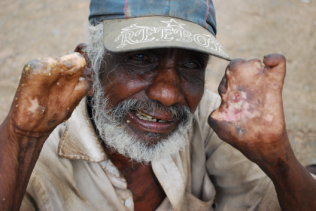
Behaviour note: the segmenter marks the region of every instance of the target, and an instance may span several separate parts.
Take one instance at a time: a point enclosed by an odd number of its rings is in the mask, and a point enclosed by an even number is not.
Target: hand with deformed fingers
[[[78,53],[73,53],[61,57],[57,59],[49,58],[32,60],[25,65],[18,88],[10,112],[12,124],[14,124],[20,131],[35,133],[33,132],[43,133],[52,131],[57,125],[69,118],[73,110],[87,93],[89,89],[89,84],[82,74],[86,66],[86,62],[83,56]]]
[[[57,59],[49,58],[32,60],[26,64],[23,70],[19,84],[8,115],[0,127],[0,143],[2,147],[0,149],[0,164],[0,200],[0,210],[18,210],[22,201],[28,181],[43,145],[50,134],[58,125],[69,118],[77,105],[84,96],[91,92],[91,88],[85,76],[87,75],[86,62],[85,58],[79,53],[71,53]]]
[[[279,54],[271,54],[264,56],[263,63],[258,59],[247,60],[241,59],[236,59],[231,61],[219,86],[218,90],[222,100],[220,107],[211,113],[209,120],[210,125],[221,139],[234,147],[240,151],[249,159],[257,164],[272,180],[275,186],[280,204],[283,210],[315,210],[316,204],[313,195],[316,196],[316,183],[304,167],[302,167],[295,157],[289,142],[286,131],[282,99],[282,91],[286,70],[286,62],[284,56]]]
[[[282,101],[282,90],[285,74],[285,58],[281,55],[266,55],[262,63],[259,59],[254,59],[247,61],[243,59],[238,59],[231,61],[227,68],[218,90],[222,100],[220,107],[212,113],[209,119],[209,123],[221,139],[227,142],[239,150],[251,160],[266,161],[274,150],[281,145],[288,145],[286,132]]]

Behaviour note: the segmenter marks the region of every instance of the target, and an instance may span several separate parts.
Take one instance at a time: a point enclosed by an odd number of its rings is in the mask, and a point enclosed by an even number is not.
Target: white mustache
[[[113,107],[109,110],[109,114],[115,123],[122,123],[122,122],[129,111],[136,111],[141,112],[139,111],[143,110],[150,113],[151,112],[157,110],[162,110],[171,114],[172,114],[172,119],[177,120],[179,120],[184,123],[188,121],[189,117],[191,114],[191,112],[189,108],[185,106],[175,105],[169,106],[167,107],[156,101],[149,100],[147,101],[143,101],[136,99],[131,99],[120,103],[117,107]]]
[[[161,103],[153,101],[144,101],[132,99],[133,100],[126,100],[115,107],[109,108],[109,101],[104,92],[103,93],[103,88],[98,78],[95,78],[94,87],[95,92],[91,102],[93,119],[98,130],[100,139],[104,141],[107,146],[117,152],[138,162],[148,163],[154,160],[158,160],[165,157],[177,154],[179,150],[183,150],[188,143],[187,134],[188,129],[192,127],[193,119],[193,115],[188,107],[176,105],[168,107],[162,105]],[[125,129],[126,124],[122,124],[126,116],[127,112],[141,110],[145,111],[146,110],[153,111],[159,109],[164,112],[170,112],[175,119],[179,119],[177,127],[166,139],[162,139],[153,145],[150,142],[151,138],[156,138],[160,136],[160,134],[150,133],[146,134],[147,139],[143,140],[138,137],[130,134]]]

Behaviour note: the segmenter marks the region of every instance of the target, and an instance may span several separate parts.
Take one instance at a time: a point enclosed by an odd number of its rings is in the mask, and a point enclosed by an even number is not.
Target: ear
[[[93,71],[91,69],[91,62],[88,57],[86,52],[83,50],[85,49],[87,45],[85,43],[81,43],[75,48],[74,52],[78,52],[79,53],[85,58],[86,62],[86,67],[82,74],[82,78],[83,77],[87,80],[90,85],[90,89],[87,95],[90,96],[92,96],[94,92],[93,89],[93,82],[92,78]]]

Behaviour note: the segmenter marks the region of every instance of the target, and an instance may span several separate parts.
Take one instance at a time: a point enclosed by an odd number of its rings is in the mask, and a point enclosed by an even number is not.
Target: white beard
[[[121,126],[123,119],[130,110],[131,106],[135,100],[124,101],[120,106],[120,110],[114,110],[117,108],[106,110],[108,101],[104,94],[101,84],[98,83],[94,85],[95,94],[94,95],[92,104],[94,121],[99,133],[100,138],[104,141],[107,146],[121,154],[138,162],[142,162],[146,163],[177,154],[181,150],[183,150],[188,141],[187,138],[187,130],[192,127],[192,122],[193,116],[189,109],[185,107],[183,112],[187,117],[185,121],[180,121],[180,122],[175,130],[168,138],[160,140],[155,144],[148,144],[148,140],[141,140],[128,134],[125,129],[126,125]],[[148,138],[159,135],[154,133],[149,133]],[[172,112],[176,115],[174,111],[173,109]]]

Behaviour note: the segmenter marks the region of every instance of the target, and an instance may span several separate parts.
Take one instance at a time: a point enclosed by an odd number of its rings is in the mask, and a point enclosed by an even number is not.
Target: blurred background
[[[316,0],[237,0],[231,1],[213,0],[217,13],[218,32],[217,38],[230,54],[232,58],[243,58],[247,59],[256,58],[262,59],[265,54],[272,53],[283,53],[287,59],[287,72],[283,94],[286,120],[290,141],[299,160],[304,165],[316,163],[316,33]],[[21,71],[25,63],[31,59],[51,56],[57,57],[74,50],[77,44],[84,42],[86,33],[85,26],[88,20],[89,8],[89,0],[0,0],[0,121],[2,122],[8,111],[18,84]],[[217,87],[223,75],[228,62],[213,57],[208,67],[206,87],[217,93]]]

